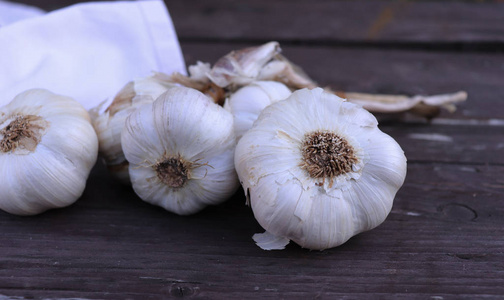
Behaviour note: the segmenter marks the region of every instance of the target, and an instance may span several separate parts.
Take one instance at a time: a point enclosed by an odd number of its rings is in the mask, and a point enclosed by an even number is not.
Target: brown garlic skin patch
[[[189,174],[190,164],[179,157],[171,157],[173,158],[168,158],[154,165],[157,176],[161,182],[172,188],[178,188],[183,187],[189,178]]]
[[[302,163],[300,164],[301,168],[305,170],[311,178],[324,180],[318,185],[322,185],[327,177],[332,184],[333,179],[338,176],[352,171],[352,166],[359,162],[354,149],[347,140],[333,132],[327,131],[315,131],[310,133],[305,134],[303,144],[301,145]]]
[[[134,87],[134,82],[129,82],[119,91],[110,105],[105,111],[105,112],[109,112],[110,115],[113,116],[118,112],[132,105],[132,100],[136,95],[136,93]]]
[[[7,119],[12,119],[9,124],[0,130],[0,134],[1,138],[0,143],[0,151],[5,153],[13,151],[17,149],[25,149],[29,151],[34,151],[40,142],[46,128],[48,127],[49,123],[39,116],[33,115],[16,115],[18,116],[13,116]]]

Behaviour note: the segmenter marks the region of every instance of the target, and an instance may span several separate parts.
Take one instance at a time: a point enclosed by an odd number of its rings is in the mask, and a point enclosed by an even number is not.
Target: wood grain
[[[108,177],[103,167],[98,165],[93,172],[84,196],[73,207],[52,211],[36,217],[23,218],[0,213],[1,236],[0,294],[28,297],[77,297],[95,299],[110,299],[130,297],[134,299],[159,299],[168,295],[198,296],[205,298],[220,298],[223,294],[240,298],[340,296],[357,298],[376,294],[430,296],[450,294],[496,298],[503,293],[504,258],[502,252],[503,240],[494,238],[503,234],[504,202],[500,201],[504,195],[503,181],[497,176],[504,171],[502,166],[483,167],[481,171],[460,170],[472,166],[431,163],[411,163],[408,168],[407,182],[397,195],[394,207],[386,222],[374,230],[356,236],[343,246],[322,252],[304,250],[292,243],[282,252],[267,252],[256,247],[251,239],[252,234],[261,231],[240,193],[223,205],[209,208],[198,214],[187,218],[177,216],[142,202],[127,188],[122,188]]]
[[[437,45],[446,47],[455,46],[466,49],[488,49],[504,43],[504,4],[500,1],[452,1],[447,5],[446,1],[370,1],[366,0],[352,1],[324,1],[282,0],[278,1],[258,0],[239,2],[231,0],[206,1],[202,0],[176,1],[165,0],[181,40],[223,40],[231,42],[242,40],[248,40],[257,43],[267,40],[276,40],[284,42],[331,44],[338,43],[356,43],[362,46],[378,43],[399,44],[414,44],[418,46],[431,47]],[[61,1],[47,0],[19,0],[15,2],[37,6],[46,10],[53,10],[77,3],[90,1],[65,0]]]
[[[504,20],[502,16],[504,9],[504,3],[451,2],[448,6],[444,1],[316,1],[295,1],[285,0],[272,2],[265,0],[238,2],[230,0],[209,2],[200,0],[186,1],[182,2],[167,0],[166,3],[176,26],[177,31],[183,39],[211,40],[218,38],[224,40],[265,40],[296,41],[302,43],[315,42],[329,44],[339,42],[371,43],[375,42],[428,43],[434,42],[443,44],[458,43],[504,43]]]
[[[467,90],[469,98],[453,115],[446,112],[430,122],[408,115],[379,116],[381,129],[397,140],[408,158],[408,170],[405,184],[399,191],[388,219],[374,230],[360,234],[342,246],[324,251],[309,251],[291,243],[284,251],[263,251],[256,246],[250,236],[263,231],[247,206],[241,189],[228,201],[188,217],[177,216],[141,201],[130,188],[114,181],[100,162],[93,169],[83,196],[72,206],[31,217],[18,217],[0,211],[0,299],[156,299],[179,298],[226,299],[499,299],[504,295],[504,142],[504,58],[502,54],[504,41],[504,3],[497,1],[274,1],[259,0],[243,2],[223,0],[209,2],[199,0],[179,1],[167,0],[167,4],[179,36],[186,61],[190,65],[198,60],[212,62],[232,50],[272,40],[280,41],[285,55],[302,67],[321,85],[347,91],[379,93],[432,94]],[[78,1],[19,1],[51,10],[71,4]]]

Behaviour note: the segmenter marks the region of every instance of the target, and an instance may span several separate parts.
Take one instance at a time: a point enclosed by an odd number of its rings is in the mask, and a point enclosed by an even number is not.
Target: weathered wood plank
[[[199,0],[183,1],[165,0],[180,38],[184,40],[273,40],[308,43],[313,42],[326,44],[347,42],[416,44],[435,43],[446,45],[460,44],[464,45],[473,44],[472,49],[481,43],[487,48],[502,44],[504,40],[504,3],[497,1],[482,3],[478,1],[363,1],[322,1],[286,0],[278,1],[258,0],[243,2],[228,0],[209,1]],[[19,0],[19,2],[40,7],[47,10],[53,10],[79,2],[89,2],[72,0],[57,1],[41,0]]]
[[[455,118],[476,119],[501,118],[500,111],[503,111],[504,86],[502,85],[504,58],[498,53],[437,52],[354,47],[323,46],[319,44],[308,46],[293,46],[287,44],[283,46],[285,54],[301,66],[316,80],[322,85],[329,85],[335,89],[351,91],[388,93],[425,94],[452,92],[463,89],[469,91],[469,102],[460,105],[459,111],[455,114]],[[243,43],[238,42],[247,39],[245,35],[236,38],[232,44],[212,43],[210,39],[205,43],[191,42],[182,42],[183,51],[189,64],[198,60],[213,61],[232,50],[247,46],[256,45],[262,41]],[[206,23],[196,17],[177,20],[175,16],[187,14],[185,12],[174,14],[175,25],[187,23],[192,26],[199,26]],[[203,11],[210,5],[223,9],[222,2],[205,4],[196,1],[197,5],[187,9],[196,14],[198,8]],[[473,3],[429,3],[414,3],[420,5],[441,5],[449,7],[453,5],[477,5]],[[227,18],[217,21],[197,29],[202,33],[213,24],[225,24]],[[175,11],[191,5],[174,2]],[[183,29],[177,29],[180,37],[189,36]],[[321,1],[315,5],[327,5],[331,2]],[[283,32],[291,28],[285,26],[278,30]],[[476,6],[481,7],[493,6],[493,3]],[[340,2],[346,5],[355,5],[345,2]],[[267,7],[266,2],[258,2]],[[232,4],[232,8],[241,4]],[[463,24],[470,24],[465,19]],[[302,38],[309,45],[310,41]],[[263,35],[269,31],[262,31]]]
[[[181,1],[165,0],[175,24],[179,36],[183,39],[210,40],[220,39],[227,40],[270,40],[316,42],[325,44],[339,42],[433,43],[457,43],[504,42],[504,3],[484,3],[433,1],[424,2],[410,1],[294,1],[287,0],[277,1],[260,0],[243,2],[223,0],[209,2],[201,0]]]
[[[321,252],[304,250],[292,243],[282,252],[265,252],[254,245],[251,235],[263,231],[247,207],[241,190],[227,202],[189,217],[179,217],[141,201],[130,188],[113,181],[100,163],[94,168],[83,197],[73,206],[32,217],[19,217],[0,212],[0,295],[17,296],[27,299],[62,298],[115,299],[164,299],[169,297],[230,298],[250,299],[265,298],[394,299],[415,298],[500,299],[504,293],[504,180],[504,149],[502,113],[504,109],[504,59],[500,53],[483,52],[503,42],[502,3],[443,2],[323,1],[308,3],[297,1],[257,1],[238,3],[229,0],[209,2],[197,1],[167,1],[188,63],[200,60],[212,62],[229,51],[272,39],[285,41],[284,54],[300,65],[321,84],[348,91],[383,93],[431,94],[467,90],[470,98],[454,115],[445,114],[431,124],[382,120],[380,127],[400,143],[409,159],[407,179],[397,196],[391,213],[385,222],[373,231],[360,234],[341,247]],[[52,9],[75,1],[22,1]],[[482,52],[464,52],[454,44],[473,45]],[[444,51],[421,51],[428,44]]]
[[[134,299],[157,299],[179,295],[218,298],[223,295],[240,298],[275,297],[323,297],[341,296],[356,298],[380,295],[428,297],[436,295],[496,298],[504,293],[504,241],[500,238],[504,233],[504,184],[499,176],[504,170],[503,166],[487,166],[480,172],[460,172],[460,165],[413,163],[409,165],[406,183],[399,192],[389,218],[375,230],[358,235],[341,247],[321,252],[304,250],[293,244],[280,252],[267,252],[256,247],[251,239],[251,234],[262,231],[239,193],[230,201],[190,217],[179,217],[140,201],[131,190],[114,183],[100,164],[94,169],[84,196],[72,207],[53,211],[35,217],[23,218],[0,213],[0,241],[2,257],[0,261],[0,294],[27,297],[77,297],[95,299],[112,299],[128,297]]]
[[[466,119],[502,119],[502,111],[504,111],[504,87],[502,83],[504,78],[504,56],[497,53],[474,53],[436,52],[336,47],[281,46],[285,56],[300,66],[316,81],[322,86],[329,86],[334,89],[344,91],[395,94],[434,94],[455,92],[461,90],[467,91],[469,95],[468,101],[459,105],[459,109],[452,115],[444,113],[443,117]],[[232,50],[229,44],[181,42],[181,46],[188,65],[193,64],[198,60],[213,63],[222,56],[233,50],[256,45],[251,43],[235,44]]]
[[[504,124],[499,126],[479,126],[411,124],[391,123],[386,123],[379,125],[380,129],[393,137],[402,147],[408,160],[412,162],[439,162],[455,164],[473,164],[472,170],[476,172],[484,165],[493,164],[504,165]]]

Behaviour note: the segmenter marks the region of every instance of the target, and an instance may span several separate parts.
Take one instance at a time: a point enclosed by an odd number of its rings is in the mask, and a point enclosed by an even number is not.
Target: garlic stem
[[[419,115],[430,118],[436,116],[442,106],[450,112],[454,112],[456,108],[455,104],[465,101],[467,98],[467,93],[464,91],[460,91],[455,93],[444,94],[428,96],[420,95],[409,96],[401,95],[374,94],[346,92],[332,92],[350,102],[358,104],[370,112],[379,113],[396,113],[410,111]]]

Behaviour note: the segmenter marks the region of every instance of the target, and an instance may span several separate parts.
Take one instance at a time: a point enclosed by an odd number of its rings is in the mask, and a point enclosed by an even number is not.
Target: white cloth
[[[185,65],[174,27],[163,1],[151,1],[95,2],[78,4],[38,16],[21,20],[0,28],[0,106],[7,104],[19,93],[30,88],[44,88],[56,93],[72,97],[83,104],[86,109],[92,108],[104,100],[112,98],[129,80],[150,75],[154,71],[169,73],[176,71],[186,75]],[[0,15],[4,14],[3,8]]]
[[[0,27],[2,27],[15,22],[28,18],[41,15],[46,12],[36,7],[30,6],[24,4],[5,1],[0,1]]]

